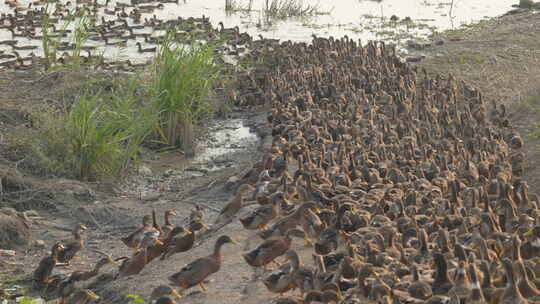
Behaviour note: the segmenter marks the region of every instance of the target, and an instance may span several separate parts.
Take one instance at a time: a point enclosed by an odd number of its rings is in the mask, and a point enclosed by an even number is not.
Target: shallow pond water
[[[318,14],[310,17],[290,18],[285,20],[267,19],[262,12],[265,0],[252,0],[251,12],[226,12],[225,7],[225,0],[180,0],[179,3],[164,3],[162,8],[158,8],[153,13],[142,14],[143,18],[149,18],[155,15],[158,19],[165,20],[175,19],[180,16],[185,18],[207,16],[215,26],[221,21],[228,27],[239,26],[241,30],[255,36],[261,34],[265,37],[297,41],[310,41],[311,35],[340,37],[346,35],[354,39],[402,42],[414,36],[427,36],[431,33],[457,27],[464,24],[499,15],[509,10],[516,0],[500,0],[496,1],[476,0],[384,0],[380,1],[360,0],[321,1],[315,0],[299,0],[305,5],[316,6]],[[137,53],[136,42],[142,42],[144,47],[156,46],[145,42],[141,37],[127,40],[125,47],[106,46],[100,41],[87,41],[85,45],[98,47],[93,53],[103,53],[109,61],[130,59],[136,62],[144,62],[152,57],[153,53]],[[130,4],[127,0],[110,0],[106,6],[104,0],[97,0],[102,7],[98,9],[98,16],[110,21],[117,17],[104,13],[106,9],[110,11],[122,4]],[[34,50],[19,50],[20,56],[27,56],[31,53],[42,57],[41,40],[21,37],[16,37],[19,41],[18,45],[35,45],[40,47]],[[7,28],[0,26],[0,40],[13,39]],[[13,13],[14,9],[9,6],[3,1],[0,5],[0,13]],[[156,36],[164,34],[154,31],[150,26],[136,31],[139,33],[147,33]],[[14,50],[8,45],[0,45],[0,50],[8,54]],[[251,0],[232,0],[245,8]],[[18,0],[19,7],[27,7],[31,0]],[[72,1],[68,8],[74,9],[74,2],[79,3],[84,1]],[[398,22],[390,22],[392,16],[398,17]],[[127,7],[124,12],[129,13],[133,7]],[[42,33],[38,27],[35,32],[38,36]],[[44,5],[34,4],[33,8],[40,8]],[[62,20],[55,26],[62,27]],[[61,0],[60,4],[68,2]]]
[[[312,17],[292,18],[285,21],[273,21],[270,27],[257,27],[260,20],[265,20],[260,11],[264,6],[264,0],[252,1],[252,13],[240,13],[229,14],[225,12],[224,5],[225,0],[208,0],[188,1],[183,5],[181,15],[186,16],[198,16],[202,13],[209,17],[216,23],[222,20],[227,28],[239,25],[242,30],[254,35],[261,34],[266,37],[278,39],[300,41],[310,41],[311,35],[340,37],[344,35],[357,39],[370,40],[385,38],[381,33],[381,23],[392,29],[388,23],[390,17],[394,15],[401,19],[408,17],[412,19],[417,26],[409,26],[411,33],[417,31],[419,27],[433,27],[440,31],[457,27],[461,25],[502,14],[508,11],[518,0],[500,0],[496,1],[472,0],[386,0],[379,1],[363,0],[346,0],[332,1],[302,0],[303,4],[317,7],[320,14]],[[246,6],[250,0],[238,0],[241,6]],[[170,11],[163,16],[172,17],[176,12]]]

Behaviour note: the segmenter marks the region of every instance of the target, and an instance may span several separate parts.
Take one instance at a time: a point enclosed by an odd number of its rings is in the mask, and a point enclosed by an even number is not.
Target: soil
[[[70,238],[70,230],[77,222],[90,226],[86,236],[87,246],[70,268],[58,268],[55,272],[68,273],[74,270],[89,269],[100,256],[91,249],[97,249],[116,257],[131,255],[131,251],[120,242],[120,238],[137,228],[144,214],[148,214],[154,209],[161,215],[166,209],[175,208],[179,214],[173,221],[180,226],[196,205],[204,206],[206,223],[214,224],[217,213],[233,195],[236,184],[227,183],[230,178],[244,176],[251,179],[259,173],[252,167],[262,159],[271,142],[271,136],[266,125],[266,109],[261,107],[243,111],[233,111],[227,119],[211,122],[210,134],[221,134],[212,140],[203,140],[199,154],[204,156],[205,149],[217,155],[186,160],[180,155],[171,155],[146,157],[137,172],[120,184],[106,183],[83,183],[71,180],[43,178],[20,169],[27,191],[36,190],[36,197],[10,206],[20,210],[35,209],[40,216],[31,217],[33,238],[44,241],[17,251],[15,256],[6,258],[7,263],[0,263],[0,281],[14,293],[25,293],[29,277],[40,259],[47,254],[54,241]],[[531,191],[538,192],[540,179],[537,140],[529,134],[532,127],[539,119],[536,109],[540,104],[540,31],[540,17],[536,14],[525,12],[486,21],[462,31],[449,32],[442,36],[444,43],[420,51],[427,58],[415,64],[431,73],[439,73],[445,77],[449,73],[482,91],[484,98],[506,104],[512,121],[525,139],[525,151],[528,162],[524,177],[529,183]],[[244,229],[236,219],[225,225],[213,225],[209,231],[201,235],[195,247],[187,253],[175,255],[164,261],[152,261],[139,275],[110,282],[105,280],[90,282],[106,304],[127,302],[125,295],[132,293],[147,299],[154,287],[167,282],[167,277],[195,258],[206,255],[220,235],[228,234],[240,244],[225,247],[222,268],[206,285],[210,291],[203,293],[193,287],[179,303],[266,303],[275,296],[267,291],[259,279],[260,273],[256,273],[244,262],[241,253],[256,246],[260,241],[253,233]],[[36,71],[6,72],[0,76],[0,169],[8,170],[24,163],[24,145],[13,144],[18,135],[28,133],[32,123],[28,115],[32,108],[43,102],[54,102],[66,88],[91,76],[58,74],[42,76]],[[303,256],[310,251],[297,240],[293,245]],[[117,268],[108,265],[103,273],[114,274]],[[240,143],[231,145],[236,135],[241,137]],[[239,216],[249,211],[250,207],[241,209]],[[244,128],[248,128],[257,137],[251,137]],[[227,133],[230,140],[221,140]]]

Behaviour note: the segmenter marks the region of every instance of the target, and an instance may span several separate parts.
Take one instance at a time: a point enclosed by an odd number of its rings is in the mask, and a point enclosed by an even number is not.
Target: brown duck
[[[135,253],[132,257],[123,261],[120,267],[118,272],[117,277],[125,277],[133,275],[140,273],[148,262],[148,257],[147,255],[148,251],[148,247],[157,244],[163,244],[158,238],[159,234],[157,231],[149,231],[151,232],[146,232],[142,242],[139,251]]]
[[[238,190],[236,194],[223,208],[220,212],[216,221],[217,222],[233,217],[241,208],[244,200],[251,188],[250,184],[243,184]]]
[[[48,283],[48,280],[52,272],[58,261],[58,256],[60,252],[64,247],[62,243],[59,242],[54,244],[51,250],[51,254],[41,260],[38,266],[35,270],[33,274],[33,285],[35,289],[41,286]]]
[[[84,246],[84,242],[81,233],[87,229],[86,225],[78,224],[73,228],[72,233],[74,239],[73,241],[65,245],[64,249],[59,252],[58,258],[58,262],[68,264]]]
[[[152,216],[146,214],[143,218],[142,223],[143,221],[143,226],[127,236],[122,238],[121,241],[127,246],[135,251],[137,251],[143,238],[144,238],[144,233],[153,229],[152,226]]]
[[[250,265],[254,267],[259,267],[263,266],[266,271],[267,264],[271,263],[278,257],[284,254],[289,250],[292,243],[292,236],[302,237],[302,239],[305,235],[303,231],[299,229],[294,228],[289,230],[283,237],[276,237],[265,240],[264,242],[252,250],[248,252],[243,254],[244,260]]]
[[[177,253],[185,252],[190,250],[193,246],[195,242],[195,232],[201,230],[205,230],[209,228],[199,221],[190,223],[190,224],[186,230],[186,234],[179,236],[175,237],[171,239],[167,247],[161,257],[161,261]]]
[[[199,258],[183,267],[180,271],[170,276],[169,279],[172,285],[181,287],[180,296],[182,292],[198,284],[204,292],[206,289],[203,284],[203,281],[212,274],[218,272],[221,266],[221,249],[223,245],[229,243],[235,244],[237,243],[228,236],[224,235],[219,237],[216,241],[214,248],[213,253],[205,257]]]
[[[448,275],[448,271],[446,259],[441,253],[434,253],[433,256],[436,267],[436,275],[434,280],[431,286],[433,295],[445,295],[451,290],[454,285],[452,281]]]
[[[516,283],[513,265],[512,261],[507,258],[503,258],[502,262],[506,275],[507,285],[501,297],[497,303],[504,304],[527,304],[528,302],[523,296],[520,291]],[[494,300],[492,298],[492,303]]]
[[[181,227],[174,227],[171,231],[167,233],[165,238],[160,238],[161,243],[157,243],[148,247],[147,252],[147,264],[153,260],[166,252],[171,243],[178,235],[183,233],[187,234],[191,234],[192,232],[180,226]]]

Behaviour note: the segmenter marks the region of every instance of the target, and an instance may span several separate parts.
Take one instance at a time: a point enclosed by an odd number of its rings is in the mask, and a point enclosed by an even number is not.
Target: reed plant
[[[174,37],[179,29],[170,29],[160,46],[154,62],[153,81],[153,94],[160,117],[157,132],[162,143],[171,146],[178,146],[188,156],[194,155],[195,141],[195,123],[212,117],[213,111],[212,92],[220,77],[221,67],[216,61],[215,44],[211,42],[204,43],[193,39],[183,44],[177,44]]]
[[[230,14],[239,12],[246,13],[253,11],[253,0],[249,0],[245,3],[244,4],[242,0],[226,0],[225,3],[225,11]]]
[[[303,3],[303,0],[265,0],[262,11],[266,19],[284,19],[292,17],[307,17],[317,15],[330,13],[321,11],[318,4],[312,5]]]
[[[42,19],[42,31],[43,35],[42,42],[44,57],[45,70],[50,70],[56,66],[58,61],[59,50],[62,45],[66,43],[69,45],[71,43],[73,47],[67,63],[70,67],[80,67],[85,61],[81,55],[81,51],[84,43],[88,40],[91,23],[87,15],[87,11],[83,10],[76,12],[68,12],[66,17],[62,26],[56,35],[53,33],[54,27],[51,21],[52,7],[54,7],[54,1],[48,1],[45,6]],[[68,28],[73,26],[70,37],[68,37]]]

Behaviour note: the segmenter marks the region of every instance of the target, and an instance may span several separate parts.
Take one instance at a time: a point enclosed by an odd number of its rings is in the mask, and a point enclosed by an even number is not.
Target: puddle
[[[339,37],[346,35],[354,39],[398,41],[415,36],[427,35],[436,30],[440,31],[452,28],[488,17],[493,17],[507,12],[518,0],[500,0],[496,1],[474,0],[385,0],[381,1],[357,0],[324,1],[314,0],[300,1],[305,5],[317,5],[319,12],[324,14],[303,18],[290,18],[285,21],[272,21],[270,26],[259,26],[264,17],[261,11],[265,0],[252,0],[252,11],[248,13],[230,13],[225,11],[225,0],[185,0],[178,3],[163,3],[163,8],[157,9],[151,13],[142,13],[141,21],[154,17],[162,21],[191,17],[200,18],[204,13],[216,27],[221,20],[228,27],[239,26],[241,30],[256,37],[260,34],[268,38],[298,41],[309,41],[312,34],[324,37],[330,36]],[[108,61],[117,61],[129,59],[136,63],[146,62],[154,56],[152,52],[139,53],[135,44],[140,41],[145,49],[156,44],[146,43],[142,37],[127,40],[126,45],[121,47],[106,45],[101,41],[88,40],[84,45],[97,47],[91,54],[103,54]],[[126,1],[111,0],[107,6],[99,8],[97,12],[97,20],[114,21],[118,17],[110,15],[110,11],[123,5],[128,6],[122,10],[128,15],[134,8]],[[18,51],[23,58],[33,53],[37,56],[42,56],[41,43],[40,39],[18,38],[18,45],[36,45],[39,49]],[[134,30],[135,33],[147,33],[155,37],[164,34],[159,29],[148,25],[143,28]],[[34,1],[32,8],[41,9],[44,5],[39,5],[37,1],[27,0],[18,0],[19,7],[24,8]],[[6,26],[0,26],[0,40],[14,39]],[[13,14],[13,9],[4,2],[0,2],[0,13]],[[393,14],[401,20],[409,17],[412,22],[398,23],[388,23]],[[8,45],[0,45],[0,51],[10,54],[14,50]],[[250,0],[234,0],[242,6],[246,6]],[[35,27],[35,35],[41,35],[41,28]],[[61,28],[64,21],[59,21],[55,27]],[[99,5],[104,6],[106,0],[98,0]],[[133,25],[132,19],[127,18],[129,25]],[[56,2],[65,4],[69,1],[61,0]],[[69,7],[73,9],[75,0]],[[5,20],[3,25],[9,24]]]
[[[208,172],[234,166],[236,160],[257,149],[260,142],[260,138],[255,133],[251,132],[249,127],[245,125],[245,120],[241,119],[230,119],[228,120],[215,120],[210,122],[202,136],[201,134],[197,147],[196,156],[192,158],[185,158],[180,152],[174,152],[157,155],[150,160],[144,162],[155,173],[169,175],[185,174],[191,176],[202,176]]]
[[[202,164],[212,162],[219,162],[230,153],[234,153],[235,150],[251,148],[259,142],[259,139],[255,133],[252,133],[248,127],[244,125],[244,121],[240,119],[230,119],[232,120],[218,121],[214,121],[214,124],[209,126],[207,133],[208,138],[199,145],[201,152],[194,158],[193,163]]]

